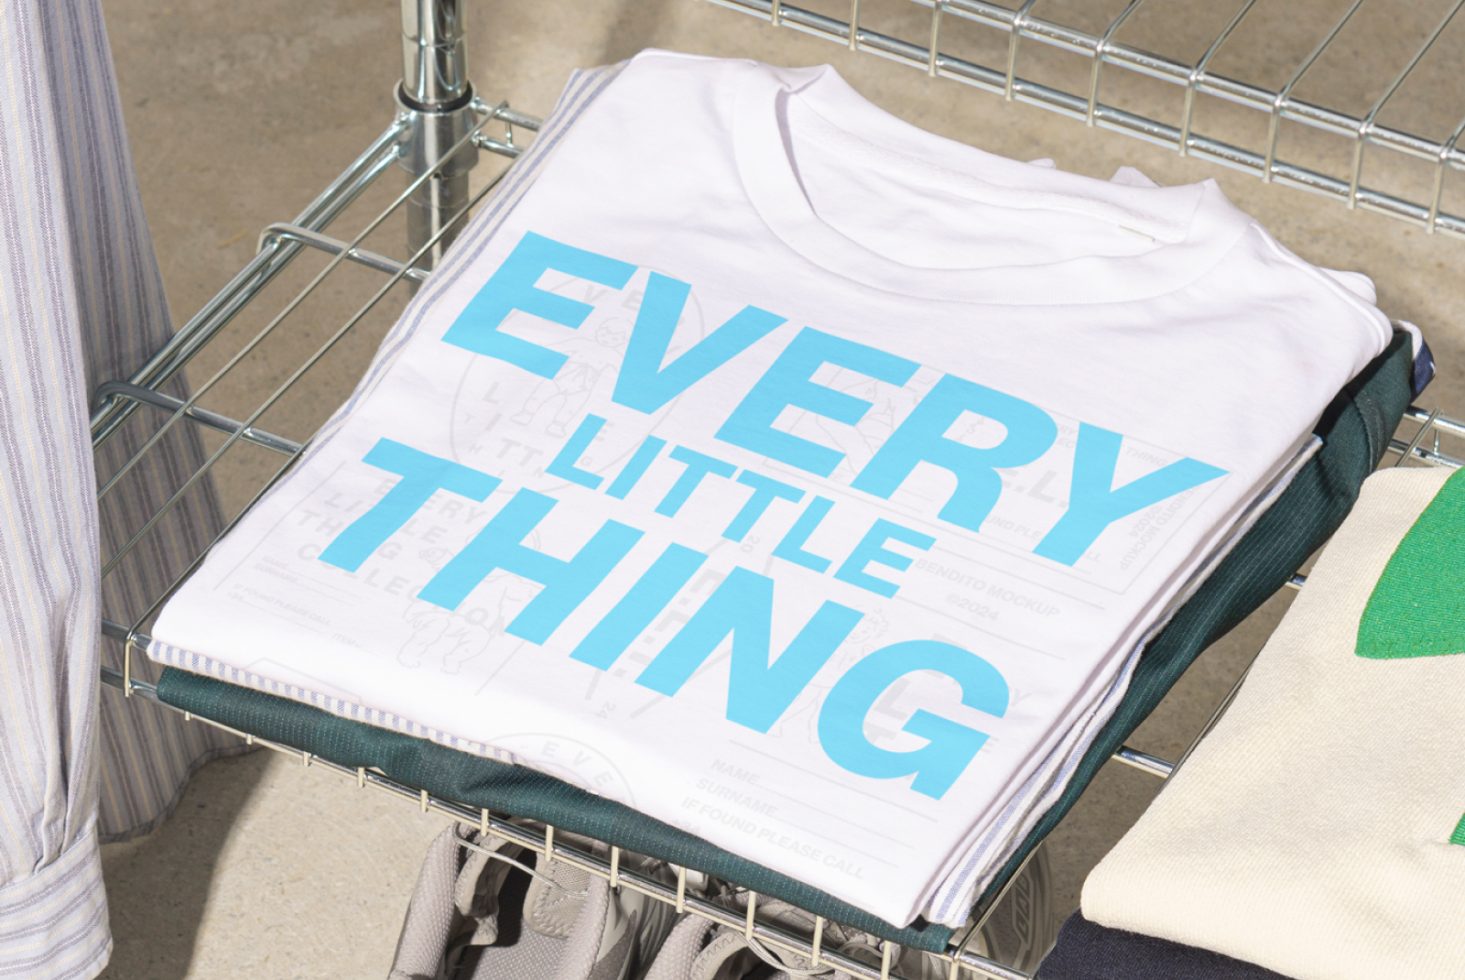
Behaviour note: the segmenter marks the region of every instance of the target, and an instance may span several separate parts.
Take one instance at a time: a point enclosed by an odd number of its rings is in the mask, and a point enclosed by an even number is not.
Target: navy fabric
[[[1436,376],[1436,364],[1432,351],[1427,342],[1421,340],[1420,349],[1414,360],[1412,379],[1412,392],[1415,397],[1419,396]]]
[[[1074,913],[1062,927],[1056,945],[1039,967],[1035,980],[1288,980],[1281,975],[1259,966],[1214,952],[1139,934],[1109,928],[1093,923]]]

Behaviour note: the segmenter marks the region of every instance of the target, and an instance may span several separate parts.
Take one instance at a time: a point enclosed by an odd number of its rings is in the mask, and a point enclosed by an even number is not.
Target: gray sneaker
[[[431,844],[406,914],[389,980],[625,980],[654,954],[670,930],[674,914],[669,907],[624,888],[613,892],[604,880],[559,861],[544,863],[531,851],[497,837],[483,838],[475,831],[456,823]]]
[[[757,940],[749,941],[741,930],[718,925],[690,913],[681,918],[662,947],[644,980],[803,980],[808,977],[823,980],[853,980],[849,974],[826,966],[812,967],[808,959],[773,948]],[[826,949],[834,949],[858,961],[878,968],[881,959],[878,940],[835,923],[826,923],[823,942]],[[900,976],[920,980],[946,980],[948,969],[938,961],[915,950],[902,950],[893,964]],[[759,919],[788,925],[794,933],[808,933],[812,927],[813,916],[793,906],[766,898],[759,901]]]
[[[811,968],[807,959],[772,948],[761,942],[748,942],[741,930],[723,927],[691,914],[681,917],[643,980],[800,980],[809,976],[829,980],[849,980],[848,974],[828,968]],[[979,935],[972,937],[968,948],[1026,972],[1032,971],[1055,940],[1051,877],[1046,850],[1039,847]],[[823,945],[877,969],[880,962],[879,941],[867,934],[830,922],[825,925]],[[947,980],[950,975],[950,961],[912,949],[901,949],[893,959],[892,973],[906,980]],[[811,935],[814,916],[794,906],[764,897],[758,905],[759,919],[786,925],[795,935]],[[729,884],[722,882],[713,887],[736,908],[747,907]]]
[[[849,980],[848,975],[841,972],[801,970],[796,974],[790,972],[784,958],[759,944],[750,945],[742,934],[697,916],[687,915],[680,920],[660,950],[645,980],[791,980],[795,977],[816,976],[830,980]]]

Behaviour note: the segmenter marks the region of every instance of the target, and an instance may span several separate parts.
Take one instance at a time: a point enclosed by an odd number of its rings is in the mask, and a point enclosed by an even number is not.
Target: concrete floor
[[[173,309],[180,318],[201,306],[251,254],[260,228],[294,214],[388,123],[398,71],[395,0],[223,3],[203,0],[104,0],[136,162]],[[442,822],[377,794],[365,794],[321,771],[303,772],[270,753],[212,763],[192,782],[174,818],[152,837],[104,849],[116,947],[109,978],[365,977],[384,976],[421,853]],[[1465,417],[1465,292],[1457,275],[1465,244],[1244,176],[972,90],[690,0],[539,0],[529,3],[470,2],[472,74],[482,95],[537,113],[547,110],[570,67],[615,61],[647,45],[792,63],[830,62],[871,99],[924,127],[1018,158],[1052,157],[1063,168],[1104,177],[1128,163],[1169,184],[1216,176],[1237,203],[1264,221],[1291,248],[1319,264],[1358,269],[1376,278],[1385,311],[1424,325],[1443,367],[1428,402]],[[1376,98],[1443,4],[1372,4],[1297,93],[1354,112]],[[1050,844],[1058,909],[1073,909],[1083,876],[1141,811],[1156,788],[1150,777],[1110,765]],[[1171,759],[1180,753],[1261,643],[1286,604],[1280,597],[1202,658],[1132,742]],[[1213,64],[1221,71],[1273,86],[1307,53],[1320,21],[1341,14],[1341,1],[1264,2]],[[1430,58],[1383,116],[1431,136],[1445,135],[1460,120],[1458,81]],[[1185,17],[1138,15],[1125,39],[1174,55],[1196,58],[1231,12],[1197,2]],[[1181,102],[1177,89],[1108,73],[1104,98],[1177,120]],[[305,332],[267,348],[216,406],[223,411],[299,360]],[[1255,142],[1258,120],[1212,99],[1196,104],[1196,129]],[[1029,44],[1023,61],[1044,80],[1085,88],[1088,63]],[[1040,2],[1035,14],[1092,29],[1123,7],[1123,0]],[[334,368],[336,397],[344,393],[403,300],[394,295],[376,313],[380,323]],[[288,402],[271,415],[271,428],[303,436],[332,404],[325,394]],[[1283,129],[1283,152],[1304,161],[1347,162],[1347,143]],[[870,1],[870,24],[924,37],[924,14],[904,0]],[[363,287],[348,275],[332,280],[309,315],[327,324],[355,308]],[[1003,51],[970,26],[955,25],[948,50],[998,65]],[[1429,172],[1370,157],[1365,178],[1398,187],[1419,186]],[[246,460],[220,472],[223,497],[236,508],[247,498],[252,464]],[[378,250],[401,254],[399,231],[388,226]],[[190,375],[196,384],[212,366],[207,355]],[[1445,200],[1461,207],[1458,179]],[[1463,30],[1446,39],[1459,52]]]

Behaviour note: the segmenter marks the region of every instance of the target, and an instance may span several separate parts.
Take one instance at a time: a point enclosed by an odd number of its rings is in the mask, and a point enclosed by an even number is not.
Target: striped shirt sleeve
[[[120,650],[100,647],[99,618],[140,613],[220,525],[218,506],[206,482],[158,527],[142,552],[99,587],[99,553],[125,541],[202,457],[195,434],[180,430],[149,452],[153,460],[109,498],[99,518],[95,482],[130,456],[147,433],[119,435],[94,459],[89,436],[87,394],[103,379],[127,376],[172,333],[163,292],[134,180],[102,18],[96,0],[64,3],[0,3],[0,294],[0,978],[91,977],[104,967],[111,947],[97,842],[148,830],[166,814],[191,768],[237,743],[143,705],[99,695],[98,662],[119,663]]]
[[[56,161],[59,150],[49,103],[54,80],[46,72],[41,41],[42,5],[5,4],[0,13],[0,149],[0,453],[0,767],[0,977],[90,977],[105,963],[110,947],[96,832],[95,731],[99,602],[97,532],[77,301],[69,276],[69,231]]]

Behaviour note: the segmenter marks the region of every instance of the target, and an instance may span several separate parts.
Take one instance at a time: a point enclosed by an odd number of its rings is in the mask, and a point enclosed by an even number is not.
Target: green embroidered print
[[[1460,821],[1455,828],[1449,840],[1449,844],[1465,846],[1465,816],[1462,816]]]
[[[1357,636],[1356,655],[1368,659],[1400,659],[1465,653],[1465,468],[1452,475],[1400,542],[1373,591],[1362,616]]]

